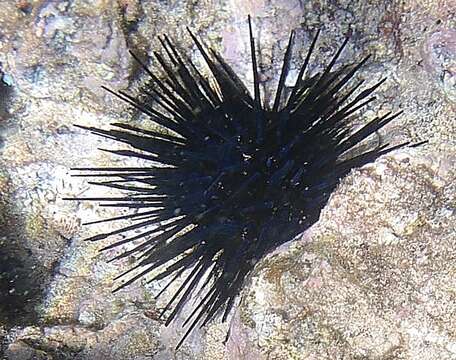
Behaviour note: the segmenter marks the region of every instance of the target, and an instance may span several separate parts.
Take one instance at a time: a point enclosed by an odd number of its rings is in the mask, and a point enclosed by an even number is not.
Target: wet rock
[[[10,41],[4,43],[1,59],[5,72],[11,76],[17,89],[29,98],[42,99],[50,99],[75,103],[82,101],[92,105],[102,100],[105,94],[101,88],[101,85],[124,89],[128,84],[129,60],[125,42],[114,8],[103,1],[98,1],[91,4],[75,1],[56,1],[50,0],[33,3],[30,13],[17,14],[21,9],[16,9],[16,18],[5,18],[7,25],[3,28],[4,38]],[[16,31],[19,25],[20,31]]]
[[[455,357],[456,339],[452,332],[456,307],[452,297],[456,284],[453,280],[456,268],[452,260],[455,256],[456,234],[453,227],[456,222],[456,174],[453,170],[443,174],[438,170],[443,162],[454,162],[456,154],[443,154],[432,161],[409,150],[409,154],[395,154],[354,172],[346,178],[332,196],[317,225],[307,232],[302,240],[275,252],[257,267],[248,290],[232,324],[232,336],[228,345],[230,358],[235,359],[378,358],[451,359]]]
[[[12,296],[20,295],[5,312],[15,322],[0,318],[2,345],[9,359],[118,359],[261,359],[267,354],[278,359],[301,358],[307,353],[318,359],[376,356],[451,359],[454,355],[450,295],[453,279],[450,257],[454,246],[449,230],[454,222],[453,180],[455,139],[454,104],[441,91],[452,91],[446,68],[447,45],[428,47],[429,61],[424,59],[422,48],[441,41],[432,34],[446,34],[452,27],[453,0],[435,1],[374,2],[268,1],[197,2],[141,0],[4,1],[0,18],[0,64],[8,90],[5,118],[0,119],[0,166],[8,179],[7,206],[0,211],[9,226],[0,228],[1,243],[7,281],[0,280],[3,295],[14,289]],[[374,56],[360,77],[373,82],[389,77],[376,96],[381,112],[403,109],[405,114],[375,139],[384,142],[429,140],[431,145],[410,153],[410,160],[393,158],[353,173],[341,185],[312,233],[307,233],[307,241],[287,246],[260,264],[245,291],[245,300],[233,319],[228,347],[223,344],[227,327],[216,322],[194,334],[180,351],[173,350],[183,331],[178,322],[166,329],[156,315],[172,295],[172,290],[156,301],[153,297],[164,285],[137,283],[113,295],[111,291],[119,284],[113,279],[132,264],[127,260],[108,264],[116,252],[97,252],[107,244],[82,242],[82,239],[105,230],[103,226],[81,227],[80,223],[114,215],[116,211],[78,202],[62,201],[63,197],[117,194],[89,186],[84,179],[70,178],[70,166],[136,166],[134,162],[116,158],[96,149],[113,147],[109,140],[96,138],[73,127],[73,123],[107,128],[110,122],[129,122],[147,127],[153,124],[99,89],[101,85],[134,93],[138,85],[147,77],[131,60],[127,48],[135,51],[145,59],[160,47],[156,36],[167,32],[197,64],[203,64],[184,27],[189,26],[205,43],[223,54],[238,75],[250,85],[252,77],[246,19],[251,13],[258,46],[261,50],[262,89],[273,95],[290,30],[296,29],[295,59],[286,85],[293,85],[299,65],[317,28],[323,29],[310,69],[314,74],[322,69],[348,32],[353,38],[340,60],[347,63],[370,53]],[[366,119],[378,114],[370,107],[365,114]],[[23,289],[37,290],[24,297]]]
[[[436,82],[451,102],[456,103],[456,29],[445,29],[431,34],[423,46],[423,58],[425,63],[426,69],[435,82]]]
[[[156,326],[152,320],[140,315],[131,315],[114,321],[99,331],[92,331],[83,327],[73,326],[56,326],[51,328],[47,327],[42,328],[32,327],[25,328],[15,334],[14,339],[5,351],[7,359],[21,360],[44,359],[92,359],[96,360],[109,359],[115,360],[128,359],[145,359],[153,357],[161,347],[153,335]]]

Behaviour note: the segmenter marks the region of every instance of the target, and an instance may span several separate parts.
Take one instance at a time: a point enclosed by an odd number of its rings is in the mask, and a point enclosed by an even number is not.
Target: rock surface
[[[3,0],[0,21],[0,354],[6,359],[218,359],[456,359],[455,308],[456,147],[454,41],[456,22],[453,0],[359,1],[237,0],[223,1],[95,0]],[[101,90],[101,85],[134,93],[145,77],[131,59],[128,49],[145,58],[158,48],[157,34],[168,33],[197,61],[197,53],[185,31],[186,26],[219,51],[247,84],[252,84],[246,15],[253,16],[254,34],[261,46],[262,91],[271,98],[290,30],[296,29],[296,62],[290,70],[290,85],[316,28],[322,28],[322,36],[310,69],[320,71],[348,32],[352,38],[340,62],[348,62],[370,53],[374,56],[360,75],[373,83],[386,75],[388,79],[378,92],[376,103],[364,113],[366,118],[385,111],[403,109],[406,113],[378,135],[375,141],[430,140],[426,146],[392,153],[344,178],[320,216],[321,220],[298,240],[279,249],[258,264],[229,325],[214,324],[196,333],[177,353],[173,349],[182,331],[177,324],[166,329],[156,315],[172,292],[157,300],[153,298],[161,284],[135,284],[113,295],[114,277],[129,266],[128,262],[106,263],[115,253],[98,253],[101,245],[84,243],[81,239],[102,231],[101,227],[81,227],[82,222],[109,216],[110,212],[90,204],[64,201],[63,197],[102,194],[81,179],[71,177],[69,169],[74,166],[135,165],[96,150],[113,144],[75,129],[72,124],[104,127],[120,121],[151,127],[145,118]],[[223,344],[228,325],[232,336]]]
[[[456,355],[456,340],[454,334],[456,306],[454,295],[456,265],[453,260],[456,254],[455,167],[456,157],[443,154],[436,157],[428,157],[414,150],[382,158],[374,164],[352,172],[332,196],[317,225],[303,235],[302,239],[283,249],[278,249],[258,266],[231,328],[232,336],[228,344],[230,359],[323,359],[327,358],[406,359],[453,359]]]

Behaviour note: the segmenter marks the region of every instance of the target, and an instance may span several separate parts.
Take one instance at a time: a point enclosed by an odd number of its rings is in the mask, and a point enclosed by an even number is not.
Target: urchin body
[[[115,128],[110,130],[82,127],[94,133],[130,145],[128,150],[110,150],[113,154],[150,160],[151,166],[134,168],[81,168],[76,170],[89,172],[81,175],[105,178],[94,183],[123,190],[126,195],[118,198],[92,198],[83,200],[106,201],[110,206],[130,208],[133,213],[95,222],[129,219],[133,221],[131,225],[94,236],[88,240],[96,241],[122,234],[126,237],[105,247],[109,249],[138,240],[140,244],[114,258],[135,257],[138,264],[118,277],[130,276],[118,289],[122,288],[158,269],[159,273],[149,280],[169,278],[171,283],[183,275],[184,280],[161,314],[169,312],[167,324],[174,319],[196,287],[201,286],[204,294],[186,320],[188,328],[180,344],[196,325],[204,326],[221,311],[225,320],[245,280],[257,261],[273,249],[296,236],[318,220],[319,214],[339,180],[352,169],[373,161],[379,156],[407,144],[390,147],[388,143],[355,156],[347,156],[348,151],[399,115],[390,113],[372,120],[355,132],[347,128],[346,121],[374,99],[370,96],[382,82],[361,91],[362,81],[352,84],[355,73],[364,65],[368,57],[356,65],[333,68],[348,39],[343,44],[322,73],[311,76],[305,75],[318,35],[314,38],[292,91],[284,94],[284,85],[291,57],[292,33],[286,53],[273,105],[269,108],[261,102],[254,40],[250,26],[250,38],[254,80],[254,96],[250,94],[232,70],[214,50],[208,50],[189,32],[209,68],[213,82],[203,76],[188,58],[178,52],[166,36],[161,40],[167,59],[155,53],[167,77],[162,81],[135,56],[152,80],[142,90],[141,97],[134,97],[122,92],[109,91],[149,116],[151,120],[167,130],[163,132],[146,130],[124,124],[113,124]],[[139,229],[139,234],[127,235]]]

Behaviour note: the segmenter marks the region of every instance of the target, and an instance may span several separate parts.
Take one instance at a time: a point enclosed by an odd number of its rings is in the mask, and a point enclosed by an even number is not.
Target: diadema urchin
[[[400,113],[388,113],[375,118],[356,131],[348,129],[345,122],[374,99],[371,95],[385,80],[361,91],[362,81],[354,81],[354,74],[367,62],[369,56],[356,64],[335,68],[336,62],[347,43],[347,38],[322,72],[311,76],[306,71],[318,37],[318,31],[313,39],[293,87],[289,89],[284,86],[290,64],[294,32],[290,37],[272,106],[262,103],[255,46],[249,17],[250,40],[254,87],[253,98],[234,72],[214,50],[208,49],[188,30],[190,35],[208,67],[212,79],[203,75],[189,58],[176,48],[166,35],[159,40],[167,57],[154,53],[166,76],[160,80],[137,56],[131,54],[151,79],[143,86],[138,97],[122,92],[108,91],[140,111],[166,131],[148,130],[121,123],[112,124],[115,129],[109,130],[78,126],[93,133],[128,145],[129,149],[107,151],[117,155],[141,159],[151,166],[139,167],[77,168],[81,175],[103,179],[91,183],[121,190],[126,194],[119,197],[79,198],[75,199],[106,202],[106,206],[131,209],[129,214],[89,223],[131,220],[131,224],[92,237],[86,240],[97,241],[124,235],[101,250],[117,248],[125,244],[135,244],[132,248],[117,255],[113,260],[132,256],[137,263],[115,279],[126,279],[115,291],[155,272],[150,280],[170,279],[164,289],[181,277],[181,284],[160,314],[168,314],[166,326],[174,319],[196,288],[202,289],[201,295],[183,324],[187,328],[177,348],[197,325],[204,326],[220,313],[225,321],[248,275],[258,260],[278,246],[292,239],[318,220],[320,212],[339,180],[352,169],[373,161],[380,156],[408,144],[391,145],[385,144],[351,156],[348,151],[397,117]]]

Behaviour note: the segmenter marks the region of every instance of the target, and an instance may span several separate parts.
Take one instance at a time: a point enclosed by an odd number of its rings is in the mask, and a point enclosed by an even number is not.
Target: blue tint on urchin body
[[[168,131],[161,132],[142,129],[117,122],[111,130],[79,126],[95,134],[129,145],[125,150],[107,150],[117,155],[137,158],[152,162],[150,166],[126,168],[78,168],[82,175],[101,179],[92,183],[122,190],[124,195],[117,198],[80,198],[76,200],[104,201],[109,206],[131,209],[130,214],[93,222],[97,223],[127,219],[133,221],[130,225],[91,237],[89,241],[97,241],[123,234],[124,238],[103,248],[110,249],[135,241],[136,246],[111,260],[134,256],[137,264],[117,278],[126,279],[116,290],[121,289],[158,268],[158,274],[149,280],[169,279],[168,285],[183,276],[183,282],[160,315],[168,314],[166,325],[172,321],[196,288],[201,285],[203,294],[185,321],[186,331],[177,347],[179,347],[195,326],[204,326],[218,314],[225,320],[248,275],[257,261],[278,246],[290,240],[316,222],[331,193],[339,182],[351,169],[373,161],[378,157],[408,144],[378,146],[355,156],[347,152],[397,117],[401,113],[388,113],[373,119],[355,132],[346,127],[346,120],[375,99],[371,95],[385,80],[361,91],[362,81],[354,82],[354,75],[367,61],[369,56],[357,64],[335,68],[335,64],[347,42],[347,37],[323,72],[312,76],[305,74],[318,37],[316,33],[293,88],[289,90],[284,86],[290,62],[294,32],[291,33],[272,108],[262,103],[259,85],[255,45],[249,18],[251,52],[255,93],[252,97],[234,72],[214,50],[208,49],[189,31],[190,35],[209,68],[212,79],[203,76],[186,56],[178,51],[166,35],[160,40],[167,57],[154,53],[167,77],[160,79],[132,54],[151,79],[137,97],[121,91],[106,90],[145,114],[154,122]]]

